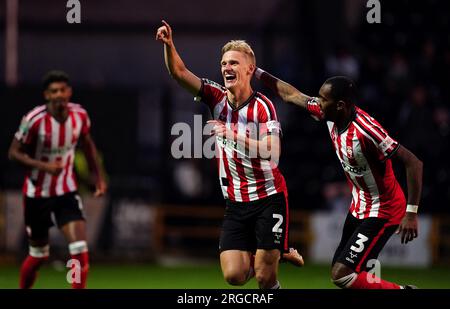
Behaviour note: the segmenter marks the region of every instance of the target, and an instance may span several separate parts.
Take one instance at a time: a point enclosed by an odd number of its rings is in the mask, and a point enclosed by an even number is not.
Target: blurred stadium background
[[[194,113],[203,115],[204,122],[209,117],[207,108],[198,104],[171,80],[165,69],[161,44],[153,39],[162,18],[173,25],[175,44],[189,68],[198,75],[221,82],[219,66],[220,48],[229,39],[246,39],[254,48],[259,66],[283,78],[309,94],[314,94],[329,75],[344,74],[356,79],[360,92],[360,106],[370,112],[403,144],[424,161],[424,187],[420,213],[420,237],[404,247],[396,235],[392,238],[381,255],[382,275],[400,283],[414,284],[425,288],[450,288],[450,162],[449,158],[450,90],[450,18],[448,1],[381,1],[381,24],[369,24],[366,20],[366,0],[274,0],[218,1],[214,0],[176,1],[113,0],[81,1],[81,24],[67,24],[66,1],[0,0],[0,99],[1,105],[0,159],[0,288],[18,287],[18,268],[27,251],[22,215],[21,189],[23,170],[7,160],[7,150],[22,115],[34,106],[43,103],[40,86],[41,76],[50,69],[61,69],[70,73],[74,88],[74,101],[83,104],[90,114],[93,123],[92,132],[103,158],[110,186],[109,194],[103,199],[93,199],[89,191],[92,186],[82,157],[77,158],[76,168],[87,215],[92,269],[88,286],[94,288],[227,288],[220,274],[217,249],[220,224],[224,206],[217,182],[215,162],[205,159],[174,159],[170,154],[172,124],[182,121],[194,125]],[[351,197],[330,143],[327,130],[295,107],[284,105],[267,90],[254,83],[255,88],[261,90],[276,102],[284,132],[283,153],[280,165],[288,183],[291,213],[291,241],[305,256],[307,264],[302,270],[283,264],[279,274],[284,288],[334,288],[329,279],[329,263],[340,236],[341,226]],[[56,230],[51,231],[51,262],[41,272],[36,288],[68,288],[65,278],[66,244]],[[404,186],[403,168],[397,164],[396,174]],[[254,281],[247,287],[257,287]]]

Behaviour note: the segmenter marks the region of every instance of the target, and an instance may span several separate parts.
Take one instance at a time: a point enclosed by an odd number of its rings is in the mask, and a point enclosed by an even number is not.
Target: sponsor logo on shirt
[[[69,151],[70,151],[75,148],[75,145],[69,145],[67,146],[55,148],[48,148],[44,147],[42,150],[43,154],[50,155],[63,155]]]
[[[353,166],[349,165],[343,161],[341,161],[342,166],[345,171],[350,173],[358,175],[362,175],[363,173],[367,171],[367,167],[366,165],[362,166]]]

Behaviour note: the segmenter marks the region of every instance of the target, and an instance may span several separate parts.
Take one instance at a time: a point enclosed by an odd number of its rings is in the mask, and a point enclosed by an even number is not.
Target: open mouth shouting
[[[235,73],[233,72],[225,72],[224,74],[225,86],[228,87],[234,85],[237,79],[237,77]]]

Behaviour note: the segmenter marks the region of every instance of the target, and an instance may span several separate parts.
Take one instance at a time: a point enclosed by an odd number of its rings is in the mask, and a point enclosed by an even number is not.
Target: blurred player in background
[[[170,75],[185,89],[208,105],[215,120],[209,121],[214,127],[212,132],[216,137],[216,150],[219,154],[217,159],[219,172],[219,180],[226,203],[226,208],[219,245],[221,266],[225,280],[232,285],[242,285],[255,275],[260,288],[269,289],[280,288],[277,276],[280,253],[285,253],[283,257],[297,265],[303,265],[303,259],[294,248],[288,251],[288,229],[289,217],[286,186],[284,178],[276,165],[280,150],[279,134],[280,127],[274,106],[265,96],[252,90],[250,83],[255,69],[255,56],[250,46],[244,41],[230,41],[222,48],[221,71],[225,87],[207,79],[201,79],[188,70],[177,52],[173,41],[171,27],[163,20],[163,25],[157,30],[156,39],[164,43],[165,62]],[[258,137],[254,139],[248,136],[248,123],[254,123],[262,128]],[[247,154],[256,149],[254,158]]]
[[[46,104],[36,107],[23,117],[19,128],[15,135],[9,150],[9,158],[18,162],[25,166],[27,170],[23,188],[24,211],[26,230],[29,241],[29,254],[22,265],[20,273],[20,288],[31,288],[35,280],[40,267],[49,257],[49,228],[55,223],[62,232],[68,243],[71,258],[77,260],[80,266],[80,278],[72,283],[72,288],[85,288],[89,266],[86,236],[85,220],[82,211],[82,203],[77,191],[77,184],[73,170],[73,166],[76,146],[80,142],[96,181],[95,197],[103,195],[107,189],[97,157],[96,147],[90,133],[90,120],[88,114],[80,105],[69,102],[72,92],[67,74],[60,71],[51,71],[46,74],[43,82]]]
[[[412,153],[388,135],[387,131],[372,117],[355,105],[356,91],[354,82],[346,77],[340,76],[329,78],[320,89],[318,98],[307,96],[292,86],[258,68],[254,75],[274,91],[286,102],[292,103],[306,110],[317,120],[326,120],[335,151],[346,175],[353,196],[351,206],[344,225],[342,238],[333,258],[331,275],[334,283],[341,288],[366,289],[389,289],[412,288],[414,286],[403,286],[374,277],[367,273],[367,261],[377,258],[379,253],[394,232],[401,233],[401,242],[405,244],[418,236],[417,212],[422,188],[422,162]],[[391,158],[397,158],[402,161],[406,169],[408,192],[408,202],[406,202],[404,194],[394,175]]]

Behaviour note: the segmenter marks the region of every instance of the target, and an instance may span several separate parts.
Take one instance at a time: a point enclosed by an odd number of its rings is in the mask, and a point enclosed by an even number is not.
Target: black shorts
[[[341,263],[349,267],[358,273],[369,269],[372,267],[368,267],[367,262],[372,259],[376,259],[384,246],[388,240],[399,226],[391,224],[387,219],[375,218],[357,219],[349,212],[345,221],[341,240],[333,258],[332,266],[337,262]]]
[[[220,252],[228,250],[238,250],[254,252],[258,249],[266,249],[264,250],[278,249],[282,252],[288,251],[288,215],[287,194],[283,193],[278,193],[259,200],[250,202],[234,202],[227,200],[219,245]]]
[[[24,212],[26,231],[29,239],[35,240],[48,239],[48,229],[56,223],[59,228],[72,221],[85,220],[82,211],[82,203],[80,197],[76,192],[73,192],[60,196],[45,198],[34,198],[24,197]]]

